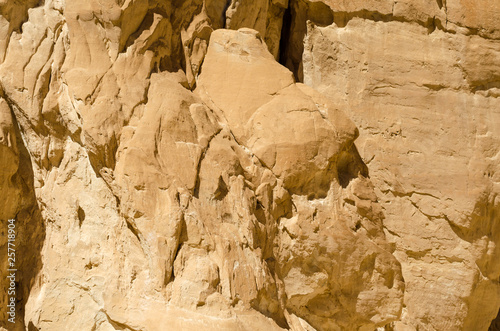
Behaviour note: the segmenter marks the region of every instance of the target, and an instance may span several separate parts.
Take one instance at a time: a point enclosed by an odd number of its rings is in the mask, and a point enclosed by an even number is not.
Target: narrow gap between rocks
[[[279,63],[283,65],[283,66],[287,66],[288,50],[288,42],[290,38],[291,27],[292,19],[291,6],[290,8],[290,4],[285,11],[283,16],[283,20],[281,32],[279,51]]]
[[[311,2],[304,0],[291,0],[288,7],[285,11],[283,19],[283,23],[281,32],[280,45],[279,62],[293,72],[295,81],[299,82],[303,82],[302,56],[304,51],[304,39],[307,33],[307,27],[308,21],[315,25],[324,27],[331,25],[334,21],[334,13],[329,6],[322,2]]]
[[[500,310],[496,317],[491,323],[489,327],[488,331],[500,331]]]

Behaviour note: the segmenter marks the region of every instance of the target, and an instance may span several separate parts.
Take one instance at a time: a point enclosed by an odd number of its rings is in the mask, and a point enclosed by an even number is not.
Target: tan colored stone
[[[460,26],[469,28],[473,31],[477,31],[481,35],[490,38],[498,39],[500,36],[500,24],[497,18],[500,12],[500,5],[497,1],[491,0],[472,1],[470,0],[447,0],[444,4],[446,5],[447,19],[451,22]]]
[[[14,328],[1,319],[0,328],[11,330],[308,330],[486,330],[500,307],[498,280],[500,275],[499,250],[499,79],[498,7],[495,1],[435,0],[362,1],[324,0],[201,0],[179,1],[139,0],[72,0],[20,1],[0,0],[0,182],[4,198],[0,202],[0,233],[6,233],[7,218],[16,217],[19,260],[17,322]],[[6,255],[1,255],[0,285],[5,287]],[[0,314],[4,316],[6,295],[0,296]],[[0,241],[0,251],[6,252],[6,235]]]
[[[212,42],[209,48],[204,64],[203,72],[198,81],[198,95],[208,103],[213,102],[215,106],[223,111],[223,115],[239,140],[244,134],[244,125],[257,109],[271,100],[274,94],[293,83],[293,77],[287,69],[279,65],[265,47],[260,35],[254,30],[242,29],[239,33],[229,30],[217,30],[212,36]]]
[[[406,287],[405,301],[407,313],[402,321],[415,327],[425,327],[432,330],[486,328],[498,312],[497,267],[496,263],[498,192],[497,178],[498,168],[498,101],[495,84],[498,67],[495,60],[500,51],[498,42],[474,36],[455,35],[437,30],[430,34],[425,28],[398,22],[372,22],[368,20],[352,19],[345,28],[310,26],[304,54],[304,81],[344,106],[360,129],[359,147],[361,155],[370,168],[370,173],[385,214],[384,225],[396,246],[395,254],[402,264]]]

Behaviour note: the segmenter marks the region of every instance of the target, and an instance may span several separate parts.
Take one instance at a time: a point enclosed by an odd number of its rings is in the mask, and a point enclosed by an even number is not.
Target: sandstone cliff
[[[496,0],[171,0],[1,0],[0,5],[0,234],[0,285],[8,289],[8,219],[16,219],[16,324],[7,321],[7,291],[0,295],[0,330],[162,331],[167,330],[498,330],[500,301],[500,2]]]

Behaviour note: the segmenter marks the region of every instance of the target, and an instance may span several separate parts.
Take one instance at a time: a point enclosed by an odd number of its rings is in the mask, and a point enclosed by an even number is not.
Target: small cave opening
[[[344,188],[346,188],[352,180],[356,178],[360,175],[364,177],[369,177],[368,167],[366,165],[363,161],[357,150],[356,146],[353,144],[351,148],[347,150],[341,152],[338,158],[337,163],[337,171],[339,184]]]

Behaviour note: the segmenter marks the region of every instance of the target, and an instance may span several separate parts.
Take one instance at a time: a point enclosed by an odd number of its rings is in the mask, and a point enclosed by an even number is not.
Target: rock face
[[[0,295],[0,330],[304,330],[485,330],[498,328],[500,301],[500,27],[500,5],[497,0],[462,1],[218,0],[166,1],[160,0],[42,1],[0,1],[0,154],[1,286],[7,289],[7,220],[16,219],[16,324],[7,321],[7,291]]]
[[[336,101],[356,123],[360,131],[360,138],[357,143],[361,156],[370,169],[370,177],[385,214],[384,225],[390,241],[396,244],[396,256],[401,263],[406,286],[403,322],[414,327],[424,326],[432,330],[465,329],[486,329],[498,311],[499,250],[500,198],[500,103],[499,98],[500,44],[495,38],[499,26],[489,26],[490,31],[478,34],[462,33],[457,26],[429,26],[420,22],[409,24],[392,19],[383,22],[353,16],[344,27],[333,25],[323,27],[310,23],[306,34],[303,59],[303,76],[306,83]],[[452,22],[457,6],[447,1]],[[469,20],[454,23],[468,26]],[[401,11],[402,19],[411,14]]]

